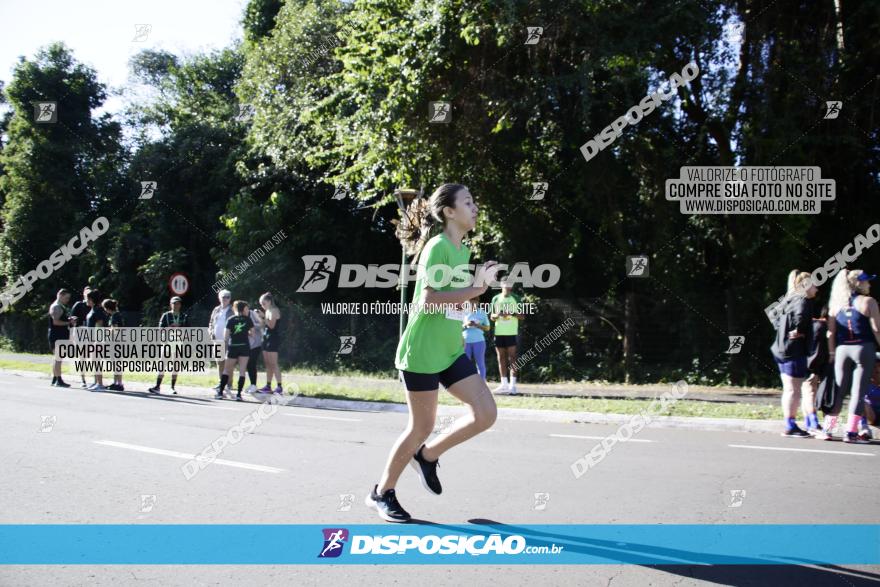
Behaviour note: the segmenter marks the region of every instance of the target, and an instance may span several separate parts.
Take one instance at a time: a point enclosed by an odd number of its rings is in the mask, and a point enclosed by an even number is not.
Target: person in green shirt
[[[419,476],[423,486],[431,493],[439,495],[442,489],[436,473],[439,456],[451,448],[490,428],[498,415],[495,401],[485,382],[465,355],[461,327],[464,315],[461,305],[489,289],[485,282],[494,281],[498,268],[494,261],[487,261],[473,284],[467,266],[470,261],[470,251],[462,242],[463,237],[476,226],[478,208],[468,188],[459,184],[442,184],[428,200],[416,199],[398,225],[397,234],[408,251],[413,254],[417,272],[412,301],[416,307],[398,344],[395,365],[400,371],[405,386],[410,417],[408,426],[392,447],[380,479],[365,499],[366,505],[375,508],[382,519],[391,522],[406,522],[412,518],[398,502],[394,488],[408,462]],[[435,425],[439,388],[441,382],[451,395],[468,405],[471,414],[457,420],[449,432],[425,444]],[[439,225],[443,231],[430,238],[434,225]],[[464,265],[465,271],[456,270]]]
[[[519,321],[524,317],[521,312],[522,306],[519,298],[513,294],[513,284],[505,279],[502,283],[502,292],[493,297],[491,303],[491,319],[495,324],[495,345],[498,362],[501,383],[493,392],[497,394],[516,394],[516,381],[517,375],[515,363],[517,358],[518,334]],[[510,383],[508,387],[508,374]]]
[[[184,328],[189,327],[189,322],[188,315],[181,311],[182,305],[182,298],[178,296],[173,296],[170,300],[169,304],[170,310],[162,314],[157,327],[164,328]],[[157,394],[161,393],[161,386],[164,376],[164,372],[158,373],[155,385],[147,390],[151,393]],[[175,386],[178,378],[178,372],[172,372],[171,377],[171,385],[172,393],[176,395],[177,393]],[[172,348],[181,347],[181,343],[171,343]]]

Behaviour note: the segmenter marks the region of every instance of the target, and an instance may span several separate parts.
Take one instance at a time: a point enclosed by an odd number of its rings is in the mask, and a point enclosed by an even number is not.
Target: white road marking
[[[599,436],[573,435],[556,434],[551,434],[548,436],[559,438],[568,438],[583,439],[598,440],[602,440],[607,437]],[[635,442],[652,443],[657,441],[651,440],[630,438],[629,440],[619,439],[622,442]]]
[[[802,452],[815,453],[848,455],[861,456],[875,456],[874,453],[859,452],[855,452],[832,450],[804,449],[795,448],[773,447],[749,445],[740,445],[730,444],[729,447],[740,448],[764,450]]]
[[[304,418],[319,419],[339,421],[356,422],[360,422],[360,419],[336,417],[299,414],[294,414],[286,413],[282,415],[293,417],[299,417]]]
[[[189,460],[196,459],[198,455],[185,453],[130,444],[106,440],[93,441],[100,445],[122,448],[131,450]],[[283,469],[272,467],[222,459],[216,459],[210,462],[216,464],[270,473],[276,473],[283,472]]]

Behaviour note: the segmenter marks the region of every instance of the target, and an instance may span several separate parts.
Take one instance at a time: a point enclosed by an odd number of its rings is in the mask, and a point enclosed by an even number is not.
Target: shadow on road
[[[772,586],[787,585],[834,586],[877,585],[880,581],[880,575],[866,571],[833,565],[815,565],[807,561],[778,558],[780,561],[792,560],[792,564],[768,564],[768,559],[755,559],[747,557],[711,555],[712,564],[706,564],[707,556],[703,553],[654,545],[593,539],[586,537],[546,532],[524,527],[506,524],[486,519],[472,519],[467,522],[477,526],[488,526],[494,533],[521,535],[528,538],[530,546],[564,546],[565,550],[615,560],[622,564],[630,564],[647,567],[671,574],[721,585],[742,586]],[[484,529],[467,526],[441,524],[429,521],[413,519],[410,523],[425,525],[463,533],[479,534],[486,533]],[[668,560],[668,564],[646,564],[641,561],[646,557]],[[802,535],[793,539],[812,539]]]

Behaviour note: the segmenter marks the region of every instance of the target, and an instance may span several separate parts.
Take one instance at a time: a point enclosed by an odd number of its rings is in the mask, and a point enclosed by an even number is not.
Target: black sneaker
[[[811,438],[810,434],[796,426],[782,433],[782,436],[792,438]]]
[[[847,432],[842,441],[846,443],[863,444],[870,444],[870,441],[862,437],[858,433]]]
[[[149,393],[158,394],[160,393],[160,389],[158,385],[148,389],[148,391]]]
[[[436,472],[440,460],[434,461],[429,461],[422,456],[422,451],[425,445],[422,445],[412,459],[409,465],[414,469],[418,475],[424,488],[428,491],[439,496],[442,492],[442,487]]]
[[[375,508],[382,519],[389,522],[401,523],[408,522],[411,518],[410,514],[404,510],[397,500],[395,490],[391,489],[386,490],[382,496],[377,494],[377,484],[365,498],[365,504],[369,507]]]
[[[59,378],[54,385],[57,387],[67,388],[71,385],[65,382],[60,378]]]
[[[219,399],[217,400],[224,399],[224,394],[221,392],[223,391],[217,391],[217,392],[214,397],[214,399]]]
[[[240,402],[244,401],[241,392],[237,392],[236,399],[236,401]]]

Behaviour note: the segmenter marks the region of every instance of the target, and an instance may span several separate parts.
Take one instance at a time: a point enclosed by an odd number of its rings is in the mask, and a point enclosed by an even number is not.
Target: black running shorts
[[[514,347],[518,345],[518,335],[495,335],[494,340],[494,346],[497,348],[501,348]]]
[[[249,357],[250,353],[250,349],[248,345],[234,346],[229,345],[227,348],[227,359],[235,359],[239,357]]]
[[[438,389],[440,383],[447,389],[459,381],[471,375],[478,374],[473,362],[467,358],[465,354],[461,354],[451,365],[441,372],[430,374],[416,373],[408,371],[401,371],[404,381],[406,389],[413,392],[424,391],[432,391]]]

